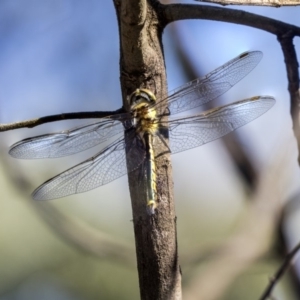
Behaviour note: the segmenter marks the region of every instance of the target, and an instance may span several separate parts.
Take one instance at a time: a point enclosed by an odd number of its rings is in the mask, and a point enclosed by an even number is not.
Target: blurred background
[[[285,64],[280,46],[275,36],[253,28],[231,24],[201,20],[177,22],[166,28],[163,38],[169,91],[193,79],[204,75],[245,51],[258,49],[264,53],[263,59],[253,71],[227,93],[208,105],[217,106],[257,95],[270,95],[276,98],[276,105],[263,116],[224,139],[172,156],[178,230],[179,253],[183,277],[184,294],[199,299],[257,299],[280,264],[287,250],[300,241],[299,222],[299,175],[296,144],[293,138]],[[96,148],[68,157],[53,160],[21,161],[8,156],[9,145],[31,136],[68,129],[91,121],[73,120],[47,124],[31,129],[22,129],[1,133],[0,188],[0,300],[138,299],[139,295],[129,190],[126,176],[90,192],[43,203],[36,203],[30,198],[31,191],[49,178],[98,152]],[[55,114],[71,112],[116,110],[122,106],[119,78],[119,41],[116,17],[112,1],[30,0],[1,0],[0,6],[0,123],[8,123]],[[238,7],[244,10],[300,26],[300,7],[278,8]],[[276,299],[300,299],[300,284],[296,264],[275,289]],[[296,51],[300,53],[299,40],[295,40]]]

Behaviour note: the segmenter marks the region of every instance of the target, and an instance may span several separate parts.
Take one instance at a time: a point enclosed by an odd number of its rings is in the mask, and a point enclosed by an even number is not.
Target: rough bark
[[[154,216],[149,216],[146,211],[146,195],[142,180],[143,169],[141,165],[136,171],[129,173],[129,182],[132,205],[137,261],[141,299],[165,300],[170,299],[181,299],[181,277],[178,260],[176,233],[176,221],[173,197],[173,183],[171,177],[171,169],[169,153],[160,154],[165,151],[160,143],[153,143],[156,157],[158,200],[159,205]],[[151,90],[158,99],[167,94],[166,76],[161,38],[163,29],[158,19],[159,7],[155,1],[137,0],[124,0],[120,1],[114,0],[117,13],[120,33],[120,62],[121,86],[125,109],[129,109],[128,97],[136,88],[146,88]]]

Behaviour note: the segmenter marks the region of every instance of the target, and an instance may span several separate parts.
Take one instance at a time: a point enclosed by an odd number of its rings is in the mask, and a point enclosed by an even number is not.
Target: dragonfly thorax
[[[134,126],[136,126],[139,133],[146,132],[153,134],[157,131],[157,113],[154,107],[155,101],[156,103],[156,98],[152,92],[146,89],[138,89],[134,91],[130,97],[131,109],[134,119]]]

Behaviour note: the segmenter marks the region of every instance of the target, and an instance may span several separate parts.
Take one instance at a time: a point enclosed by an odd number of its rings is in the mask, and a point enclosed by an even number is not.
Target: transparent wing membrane
[[[253,51],[251,52],[246,52],[233,59],[201,78],[196,79],[172,91],[167,99],[164,99],[158,103],[157,107],[167,104],[164,103],[168,101],[168,111],[172,115],[192,109],[202,105],[218,97],[227,91],[248,74],[252,71],[262,58],[262,52],[258,51]]]
[[[67,170],[47,181],[35,190],[32,195],[34,200],[47,200],[59,198],[74,194],[85,192],[108,183],[136,169],[143,161],[145,157],[145,152],[143,144],[138,135],[132,134],[127,135],[129,145],[127,153],[128,156],[134,157],[130,164],[126,165],[126,153],[125,155],[126,144],[124,138],[118,140],[94,156],[87,160]]]
[[[235,102],[225,106],[215,108],[191,117],[174,120],[169,121],[169,128],[170,148],[172,153],[178,153],[205,144],[221,137],[259,117],[271,108],[275,103],[275,98],[268,96],[259,96]]]
[[[12,156],[16,158],[28,159],[45,158],[54,158],[66,156],[83,151],[102,143],[124,130],[123,124],[118,121],[108,119],[104,119],[96,123],[74,128],[70,130],[57,133],[48,134],[26,139],[16,143],[10,148],[9,153]]]
[[[143,137],[159,133],[163,137],[162,130],[169,127],[170,148],[173,154],[197,147],[219,138],[259,117],[274,105],[275,99],[270,96],[259,96],[232,103],[228,105],[212,109],[189,117],[166,120],[157,115],[155,111],[161,112],[162,108],[169,107],[165,112],[172,115],[195,108],[216,98],[228,90],[250,72],[262,58],[262,53],[258,51],[244,53],[223,65],[202,78],[195,80],[171,92],[170,96],[158,101],[153,105],[147,102],[147,90],[137,91],[138,106],[133,102],[132,111],[101,119],[95,123],[79,127],[66,131],[38,136],[23,140],[15,144],[10,148],[9,153],[12,157],[25,159],[42,158],[52,158],[70,155],[90,148],[100,144],[115,136],[116,140],[89,159],[65,171],[49,180],[36,189],[33,194],[33,198],[37,200],[45,200],[58,198],[90,190],[108,183],[129,172],[133,171],[143,163],[146,157],[150,157],[147,151],[150,141]],[[122,137],[116,138],[119,133]],[[146,98],[142,97],[144,92]]]

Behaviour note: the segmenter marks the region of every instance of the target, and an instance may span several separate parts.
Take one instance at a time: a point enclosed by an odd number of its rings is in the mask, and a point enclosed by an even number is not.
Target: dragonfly
[[[156,169],[153,145],[155,139],[162,140],[168,147],[172,154],[181,152],[202,145],[219,138],[259,117],[270,109],[275,103],[275,99],[271,96],[256,96],[202,112],[182,117],[176,115],[196,108],[215,99],[227,91],[255,68],[263,56],[261,51],[250,51],[241,54],[203,77],[194,80],[170,92],[169,96],[158,99],[150,90],[141,88],[137,89],[129,96],[130,104],[130,111],[102,118],[96,122],[64,131],[31,137],[20,141],[11,146],[9,153],[12,157],[24,159],[35,159],[54,158],[66,156],[80,152],[105,142],[114,137],[114,141],[104,147],[94,156],[74,166],[50,179],[38,187],[32,194],[34,200],[50,200],[88,191],[108,183],[136,169],[142,165],[146,182],[147,198],[146,208],[149,214],[153,215],[159,204],[156,185]],[[170,144],[165,143],[163,133],[167,130]]]

